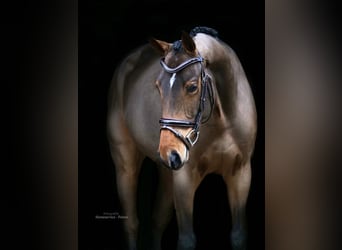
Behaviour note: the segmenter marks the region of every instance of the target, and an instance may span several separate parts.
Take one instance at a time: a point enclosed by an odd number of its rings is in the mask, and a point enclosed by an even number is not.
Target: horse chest
[[[236,156],[240,154],[240,151],[233,138],[229,133],[225,133],[219,137],[215,138],[211,143],[208,143],[204,151],[199,155],[193,155],[193,157],[199,159],[197,164],[197,168],[200,176],[205,176],[206,174],[213,173],[224,174],[229,173],[232,169],[235,163]]]

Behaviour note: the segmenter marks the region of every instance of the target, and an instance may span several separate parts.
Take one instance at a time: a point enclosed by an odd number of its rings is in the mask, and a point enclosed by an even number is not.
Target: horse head
[[[160,62],[162,67],[159,75],[155,82],[157,88],[160,94],[162,115],[160,119],[160,138],[158,151],[163,164],[174,170],[180,169],[189,159],[189,151],[196,143],[199,137],[199,129],[207,93],[210,92],[211,85],[208,80],[210,78],[206,73],[204,67],[204,60],[198,52],[194,41],[190,35],[185,32],[183,32],[180,40],[173,43],[173,44],[155,39],[150,40],[151,45],[158,50],[162,57]],[[207,90],[209,85],[209,91]]]

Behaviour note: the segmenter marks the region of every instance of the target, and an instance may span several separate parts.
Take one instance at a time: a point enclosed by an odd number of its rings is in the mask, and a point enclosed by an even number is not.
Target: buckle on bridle
[[[160,130],[168,130],[171,132],[179,139],[184,143],[188,150],[198,141],[200,132],[199,130],[193,129],[186,134],[186,136],[184,136],[178,131],[170,126],[163,124],[162,126],[161,124]]]
[[[186,141],[191,145],[191,147],[195,145],[198,140],[200,132],[199,130],[192,129],[185,137]]]

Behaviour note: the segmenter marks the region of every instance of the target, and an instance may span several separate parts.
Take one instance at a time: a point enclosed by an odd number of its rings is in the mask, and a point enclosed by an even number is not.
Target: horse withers
[[[237,56],[229,46],[219,39],[216,31],[207,27],[196,27],[189,33],[183,32],[180,40],[171,43],[155,39],[137,49],[127,56],[116,70],[109,90],[108,115],[108,137],[112,158],[115,166],[118,192],[123,211],[127,217],[123,222],[128,250],[137,249],[137,242],[139,223],[137,213],[137,189],[141,165],[146,156],[158,164],[158,187],[153,214],[153,236],[152,249],[161,249],[162,234],[169,223],[175,208],[178,228],[177,250],[196,249],[196,239],[193,227],[193,218],[194,196],[197,188],[206,175],[212,173],[221,175],[227,186],[227,195],[232,216],[231,243],[234,250],[246,249],[247,233],[245,209],[251,182],[251,159],[254,149],[257,130],[257,117],[253,95],[243,68]]]

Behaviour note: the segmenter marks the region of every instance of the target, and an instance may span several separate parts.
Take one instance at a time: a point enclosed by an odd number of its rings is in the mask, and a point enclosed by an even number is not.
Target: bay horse
[[[208,27],[196,27],[188,33],[183,31],[180,40],[171,43],[153,38],[146,44],[138,48],[126,57],[115,71],[109,91],[107,123],[109,145],[116,172],[117,187],[120,203],[127,219],[123,221],[128,250],[137,249],[137,240],[139,223],[137,213],[137,186],[142,163],[146,156],[154,161],[158,167],[158,187],[153,215],[153,240],[151,249],[161,249],[161,239],[175,209],[178,228],[177,250],[196,249],[196,239],[193,227],[193,218],[194,196],[197,188],[207,174],[212,173],[221,175],[226,184],[232,222],[230,238],[232,249],[237,250],[246,249],[247,235],[247,225],[245,211],[251,180],[251,159],[254,149],[257,130],[257,116],[254,98],[242,65],[233,49],[220,39],[216,30]]]

